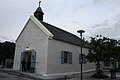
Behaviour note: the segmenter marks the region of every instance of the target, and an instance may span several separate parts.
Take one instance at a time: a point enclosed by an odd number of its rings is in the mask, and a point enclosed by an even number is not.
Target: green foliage
[[[14,58],[15,48],[15,43],[6,41],[6,42],[1,43],[0,41],[0,64],[2,60],[9,59],[13,59]]]
[[[100,62],[103,61],[108,61],[109,62],[111,58],[117,59],[117,61],[120,61],[120,47],[115,45],[119,43],[117,42],[119,41],[105,37],[102,37],[101,35],[96,37],[91,37],[91,40],[89,44],[91,45],[91,49],[90,49],[88,54],[86,58],[87,58],[89,62],[95,62],[96,64],[96,73],[90,77],[99,78],[107,78],[106,74],[105,76],[104,74],[100,68]]]
[[[120,47],[115,45],[119,42],[116,40],[105,37],[101,38],[101,35],[100,37],[96,36],[98,37],[93,37],[95,38],[91,37],[90,46],[91,44],[91,50],[90,48],[89,52],[87,56],[87,60],[88,58],[89,62],[104,61],[108,61],[111,59],[109,58],[114,58],[118,60],[119,62],[120,60]]]
[[[89,61],[90,62],[102,61],[103,60],[103,56],[102,47],[103,39],[99,38],[100,39],[92,38],[91,36],[90,46],[91,44],[91,49],[89,51],[89,55],[88,53],[87,58]]]

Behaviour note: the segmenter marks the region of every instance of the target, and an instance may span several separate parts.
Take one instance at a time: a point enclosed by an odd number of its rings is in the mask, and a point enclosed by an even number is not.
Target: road
[[[32,80],[34,79],[30,79],[18,76],[12,75],[6,73],[0,72],[0,80]]]

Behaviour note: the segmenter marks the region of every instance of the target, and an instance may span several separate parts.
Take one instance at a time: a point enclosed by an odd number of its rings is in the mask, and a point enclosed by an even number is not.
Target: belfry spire
[[[40,0],[39,2],[39,6],[34,13],[34,15],[38,20],[43,21],[43,16],[44,14],[40,6],[41,2]]]

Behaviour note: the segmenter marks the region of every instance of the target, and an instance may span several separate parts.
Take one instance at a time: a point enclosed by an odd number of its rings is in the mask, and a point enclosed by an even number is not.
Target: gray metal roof
[[[63,30],[52,25],[42,21],[39,21],[54,35],[53,39],[65,42],[79,46],[81,46],[81,39],[77,36],[64,30]],[[87,43],[85,43],[83,47],[90,48],[90,45]]]
[[[43,12],[41,8],[42,7],[38,7],[35,12],[38,12],[43,13]]]

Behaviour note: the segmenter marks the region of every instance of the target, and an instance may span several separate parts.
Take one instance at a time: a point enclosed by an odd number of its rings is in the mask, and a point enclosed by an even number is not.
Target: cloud
[[[44,20],[45,20],[51,24],[54,24],[59,26],[57,27],[61,27],[73,33],[74,32],[75,34],[77,30],[83,28],[81,29],[86,29],[86,33],[90,34],[91,33],[105,33],[106,35],[110,35],[110,33],[115,32],[112,30],[115,30],[117,33],[113,33],[116,34],[112,36],[114,36],[117,35],[119,27],[114,27],[116,26],[120,26],[119,24],[120,22],[120,0],[70,0],[72,1],[66,0],[55,0],[57,1],[44,0],[43,2],[42,0],[41,6],[45,14]],[[18,33],[24,25],[28,19],[28,18],[35,10],[38,6],[38,1],[32,0],[18,0],[4,1],[2,0],[0,4],[1,14],[0,12],[1,18],[0,20],[1,30],[0,34],[4,33],[5,35],[0,35],[0,38],[2,40],[11,40],[15,38]],[[109,34],[108,34],[104,32],[108,32]],[[11,33],[12,34],[8,35],[7,34]],[[10,13],[10,15],[7,14]],[[116,29],[113,28],[118,28]],[[7,4],[7,8],[6,6]],[[14,5],[11,5],[12,4]],[[12,37],[9,37],[10,36]]]
[[[78,23],[77,21],[71,21],[71,23],[75,24],[79,24]]]
[[[93,26],[90,27],[95,29],[96,28],[106,27],[105,26],[107,27],[108,25],[109,27],[109,20],[106,20],[102,23],[96,24]]]
[[[113,27],[108,27],[110,28],[103,28],[99,29],[94,33],[96,34],[100,34],[107,37],[118,39],[120,39],[120,38],[119,35],[120,37],[120,32],[117,30],[120,30],[120,28],[118,26],[117,28]]]
[[[90,27],[92,28],[96,28],[96,30],[91,34],[100,34],[104,36],[110,37],[118,39],[120,39],[120,13],[118,14],[113,18],[110,20],[108,20],[100,24],[95,24],[97,25]]]
[[[0,34],[0,39],[4,40],[8,40],[9,38],[5,36],[1,35]]]
[[[5,37],[7,36],[0,35],[0,42],[7,41],[15,42],[15,39],[11,39],[10,37]]]
[[[120,0],[93,0],[93,3],[96,4],[105,4],[107,5],[112,4],[110,5],[115,4],[119,4],[120,2]]]

